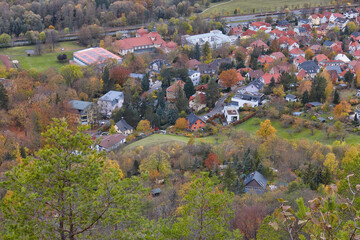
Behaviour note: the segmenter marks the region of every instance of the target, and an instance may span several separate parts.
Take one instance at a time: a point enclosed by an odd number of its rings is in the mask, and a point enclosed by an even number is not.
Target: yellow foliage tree
[[[176,128],[180,130],[185,130],[187,126],[187,122],[185,118],[180,118],[176,120],[175,127]]]
[[[343,100],[339,104],[335,106],[334,111],[334,115],[337,119],[342,120],[348,116],[348,114],[351,110],[351,106],[348,102]]]
[[[264,120],[266,121],[260,123],[260,129],[255,133],[263,139],[266,140],[274,136],[276,136],[275,135],[277,131],[271,124],[271,121],[268,119]]]
[[[142,133],[148,134],[152,132],[153,130],[150,125],[150,122],[147,120],[141,120],[138,124],[137,128],[136,129],[137,132]]]
[[[338,165],[338,160],[337,162],[336,157],[334,153],[328,153],[326,156],[325,160],[323,164],[323,165],[329,169],[331,173],[336,174],[337,169]]]
[[[305,52],[305,56],[306,60],[312,60],[312,59],[315,55],[312,51],[311,49],[307,49]]]
[[[284,90],[283,85],[278,86],[280,87],[274,88],[273,89],[273,93],[277,96],[281,98],[282,98],[286,95],[285,94]]]
[[[346,164],[354,160],[359,153],[359,151],[357,147],[353,146],[351,146],[345,153],[345,154],[341,162],[343,163],[341,164]]]

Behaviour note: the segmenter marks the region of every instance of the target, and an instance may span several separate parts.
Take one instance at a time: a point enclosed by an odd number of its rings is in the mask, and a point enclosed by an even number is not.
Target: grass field
[[[291,9],[296,9],[303,8],[307,3],[310,7],[331,5],[331,0],[307,0],[303,1],[291,0],[266,0],[268,1],[260,0],[250,0],[252,1],[244,0],[233,0],[223,4],[220,4],[224,2],[219,2],[215,4],[210,5],[210,7],[220,3],[219,7],[218,5],[202,12],[207,15],[212,14],[231,15],[233,15],[235,9],[238,9],[238,14],[249,14],[254,12],[256,13],[274,11],[278,11],[286,6]]]
[[[57,57],[60,53],[62,54],[66,54],[69,60],[72,59],[72,53],[83,48],[74,42],[60,42],[56,47],[54,52],[48,52],[45,45],[42,46],[43,54],[39,56],[32,56],[28,57],[25,52],[25,50],[34,50],[36,46],[24,46],[0,49],[0,54],[6,55],[10,56],[11,60],[18,60],[21,68],[29,70],[29,69],[33,68],[41,72],[46,70],[51,67],[58,69],[67,63],[60,63],[57,61]]]
[[[189,138],[182,136],[171,135],[161,134],[154,134],[150,136],[135,142],[127,146],[122,150],[128,150],[141,146],[145,147],[149,147],[161,145],[174,143],[176,142],[181,144],[185,144],[187,143]]]
[[[314,135],[312,135],[310,129],[305,128],[299,133],[294,132],[290,135],[289,131],[293,130],[291,127],[287,128],[282,127],[280,122],[276,120],[272,120],[272,126],[276,128],[277,132],[277,135],[283,138],[288,139],[293,139],[297,140],[302,139],[307,139],[311,141],[318,141],[325,144],[332,144],[336,139],[328,139],[324,130],[320,130],[316,129],[314,131]],[[255,118],[253,118],[235,127],[236,129],[240,129],[250,133],[255,134],[257,130],[261,127],[256,122]],[[347,134],[345,138],[345,142],[349,144],[353,144],[360,143],[360,136],[353,134]]]

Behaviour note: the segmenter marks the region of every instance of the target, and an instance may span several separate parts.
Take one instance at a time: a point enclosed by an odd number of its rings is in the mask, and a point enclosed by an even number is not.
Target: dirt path
[[[6,68],[7,70],[11,68],[13,68],[12,62],[11,61],[8,55],[0,55],[0,60]]]

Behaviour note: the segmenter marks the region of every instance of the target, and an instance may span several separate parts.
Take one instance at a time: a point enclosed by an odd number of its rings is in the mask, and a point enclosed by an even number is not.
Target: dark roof
[[[331,47],[330,46],[334,43],[331,41],[327,40],[325,41],[324,41],[323,45]]]
[[[265,191],[267,183],[267,179],[260,173],[257,171],[256,171],[252,173],[247,176],[246,177],[244,181],[245,186],[251,182],[253,180],[255,180]]]
[[[360,36],[360,32],[353,32],[351,35],[356,38]]]
[[[151,190],[153,195],[160,194],[162,192],[160,188],[156,188],[156,189]]]
[[[315,61],[306,61],[304,62],[298,66],[303,69],[308,73],[317,73],[318,69],[319,71],[319,66],[317,65]]]
[[[132,130],[134,128],[131,126],[122,118],[121,120],[116,123],[116,125],[121,132],[124,132],[128,130]]]
[[[198,120],[203,121],[192,112],[186,117],[186,120],[190,121],[189,122],[189,126],[191,126]]]
[[[289,25],[289,22],[286,20],[281,20],[277,22],[277,25],[282,26]]]
[[[265,84],[259,79],[257,79],[249,83],[249,85],[253,85],[258,89],[260,90],[258,91],[262,90]]]
[[[322,103],[318,102],[309,102],[309,104],[315,107],[322,106]]]
[[[91,102],[83,101],[76,100],[72,100],[69,102],[72,108],[77,110],[82,111],[86,109],[93,104]]]

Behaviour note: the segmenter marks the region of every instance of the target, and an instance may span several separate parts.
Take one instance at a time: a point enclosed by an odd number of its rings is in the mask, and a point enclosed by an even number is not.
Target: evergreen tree
[[[201,52],[200,47],[198,43],[197,42],[194,48],[194,59],[198,60],[199,62],[201,59]]]
[[[325,91],[327,84],[327,82],[325,78],[321,76],[316,76],[313,81],[310,93],[310,98],[309,96],[310,101],[314,101],[323,102],[326,100],[326,96]]]
[[[164,111],[166,103],[165,98],[165,93],[164,91],[160,91],[158,94],[158,98],[157,96],[158,101],[157,105],[163,109]]]
[[[186,111],[187,111],[189,102],[185,95],[183,90],[180,87],[177,89],[176,98],[175,104],[179,112]]]
[[[355,122],[358,122],[358,116],[359,115],[355,114],[354,119]]]
[[[335,90],[334,94],[334,98],[333,103],[335,104],[339,104],[340,102],[340,98],[339,94],[337,90]]]
[[[302,101],[301,99],[302,103],[303,105],[304,103],[304,105],[309,102],[309,94],[307,90],[303,93],[302,97]]]
[[[184,87],[184,91],[187,99],[188,99],[195,93],[195,89],[192,81],[190,80],[192,79],[188,79],[185,84]]]
[[[248,148],[244,155],[243,160],[244,175],[245,174],[247,175],[251,173],[255,170],[255,165],[253,157],[252,157],[250,148]]]
[[[0,84],[0,109],[8,110],[9,106],[9,100],[7,92],[5,88],[1,82]]]
[[[175,123],[178,118],[178,110],[176,106],[172,104],[170,105],[169,105],[166,115],[166,119],[168,123],[172,125],[175,124]]]
[[[350,72],[352,71],[347,71],[344,76],[344,81],[350,84],[350,86],[353,82],[353,79],[354,77],[352,73]]]
[[[223,186],[223,187],[229,191],[233,191],[233,189],[234,181],[236,177],[234,169],[229,165],[228,165],[222,178]]]
[[[214,107],[217,100],[219,96],[219,87],[217,83],[213,80],[212,80],[208,83],[208,87],[205,91],[206,95],[206,101],[207,107],[212,108]]]
[[[209,42],[207,42],[203,45],[202,50],[202,57],[201,57],[203,62],[211,60],[212,56],[212,50],[210,45]]]
[[[108,66],[107,65],[104,69],[102,76],[103,86],[103,92],[106,93],[114,88],[115,84],[115,82],[113,78],[110,78],[110,75]]]
[[[233,192],[238,195],[239,195],[245,192],[245,186],[244,181],[241,177],[237,177],[234,182],[233,188]]]
[[[149,75],[147,73],[145,74],[144,75],[144,76],[141,81],[141,87],[143,91],[144,92],[148,91],[150,87],[149,79]]]

